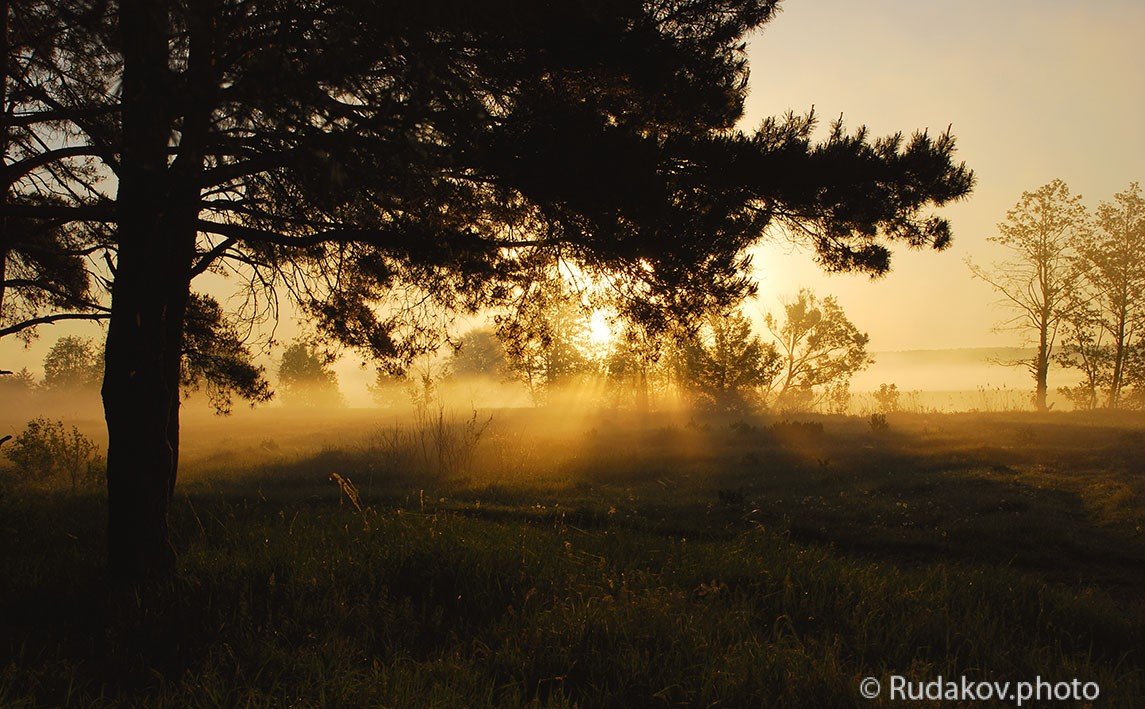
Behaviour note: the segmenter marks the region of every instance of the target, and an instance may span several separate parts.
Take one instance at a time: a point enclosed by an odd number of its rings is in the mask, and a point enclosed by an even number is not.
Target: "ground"
[[[859,681],[899,674],[918,681],[968,676],[977,681],[1083,681],[1100,685],[1100,706],[1134,706],[1145,691],[1145,421],[1078,414],[890,414],[884,426],[862,417],[633,416],[619,412],[500,410],[466,414],[426,411],[411,422],[381,421],[370,411],[316,419],[302,415],[190,421],[173,518],[179,577],[143,604],[108,593],[103,573],[103,500],[99,490],[77,493],[6,484],[0,499],[0,705],[176,706],[519,706],[849,706],[860,702]]]

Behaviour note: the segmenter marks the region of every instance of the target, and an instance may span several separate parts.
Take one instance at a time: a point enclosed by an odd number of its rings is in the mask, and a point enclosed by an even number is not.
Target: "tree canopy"
[[[847,317],[835,298],[831,296],[820,299],[808,289],[801,289],[797,296],[783,304],[783,320],[768,313],[764,321],[776,340],[780,362],[779,373],[773,385],[775,398],[782,403],[791,404],[792,400],[811,396],[817,387],[832,386],[846,388],[852,375],[866,367],[870,362],[866,349],[869,337],[858,329]]]
[[[278,379],[286,401],[295,404],[326,405],[341,403],[336,374],[330,368],[328,362],[304,342],[294,342],[283,351],[278,370]]]
[[[677,376],[683,385],[700,405],[720,410],[739,410],[749,408],[763,401],[763,390],[778,373],[780,362],[779,353],[771,343],[764,343],[752,330],[751,322],[742,312],[734,311],[726,313],[709,313],[698,329],[682,338],[678,345]]]
[[[71,391],[98,388],[103,375],[103,364],[101,355],[95,343],[90,340],[74,336],[67,336],[60,339],[51,347],[44,360],[44,376],[41,386],[48,391]]]
[[[1145,331],[1145,241],[1145,204],[1139,184],[1133,182],[1127,189],[1114,195],[1114,200],[1100,203],[1094,216],[1094,225],[1076,245],[1074,268],[1077,278],[1068,301],[1062,346],[1056,359],[1060,364],[1081,370],[1083,382],[1062,390],[1078,408],[1095,408],[1099,393],[1104,394],[1104,403],[1112,409],[1127,404],[1143,406],[1142,391],[1145,380],[1142,364],[1145,351],[1142,336]]]
[[[769,224],[780,222],[807,236],[828,268],[884,272],[889,266],[889,240],[943,248],[951,237],[946,221],[920,211],[966,195],[973,176],[953,161],[950,135],[871,138],[864,128],[848,133],[840,120],[818,141],[812,114],[766,120],[755,132],[739,132],[747,75],[742,38],[772,17],[776,2],[718,0],[563,4],[339,2],[287,6],[274,2],[116,3],[70,0],[60,3],[27,3],[13,9],[8,129],[21,157],[11,165],[4,215],[71,240],[35,252],[58,257],[101,249],[116,257],[114,179],[124,169],[120,129],[128,108],[116,84],[135,58],[119,38],[127,30],[171,39],[138,62],[158,62],[142,130],[173,136],[154,177],[157,191],[187,190],[187,222],[198,235],[189,258],[191,276],[214,270],[238,277],[251,287],[246,317],[271,314],[277,302],[264,291],[268,285],[293,298],[325,333],[384,357],[405,358],[439,342],[426,331],[427,302],[472,308],[518,293],[536,260],[560,256],[622,283],[636,315],[692,312],[713,300],[728,301],[748,290],[745,250]],[[106,318],[106,300],[88,289],[107,282],[103,259],[74,259],[16,280],[46,284],[48,271],[75,282],[65,303],[41,288],[13,327],[68,310]],[[8,264],[30,268],[25,252],[9,250]],[[60,131],[60,146],[37,139],[47,131]]]

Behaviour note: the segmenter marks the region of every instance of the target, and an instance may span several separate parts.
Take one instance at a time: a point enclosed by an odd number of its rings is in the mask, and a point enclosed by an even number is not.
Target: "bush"
[[[869,425],[872,432],[879,433],[887,431],[889,428],[889,423],[886,415],[881,413],[871,414],[868,420]]]
[[[5,447],[5,454],[16,466],[22,481],[49,485],[61,479],[69,480],[72,490],[97,482],[102,475],[104,469],[102,456],[97,455],[97,445],[73,426],[68,431],[62,421],[51,421],[45,418],[36,418],[28,423],[24,431]]]
[[[873,394],[878,407],[879,413],[886,414],[898,412],[900,408],[900,393],[895,384],[881,384],[878,391]]]

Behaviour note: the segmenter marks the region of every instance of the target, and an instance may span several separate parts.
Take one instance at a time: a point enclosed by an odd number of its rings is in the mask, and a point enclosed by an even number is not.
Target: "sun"
[[[589,320],[588,327],[589,343],[595,348],[599,350],[605,350],[613,339],[613,335],[609,320],[605,311],[601,309],[597,309],[592,314]]]

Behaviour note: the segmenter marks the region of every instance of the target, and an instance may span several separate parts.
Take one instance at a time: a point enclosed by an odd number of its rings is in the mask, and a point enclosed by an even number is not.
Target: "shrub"
[[[871,430],[876,433],[883,432],[889,429],[889,423],[885,414],[879,413],[871,415],[868,420]]]
[[[68,431],[62,421],[52,421],[41,417],[30,421],[22,432],[4,448],[5,455],[16,465],[18,473],[23,481],[44,484],[54,483],[59,479],[68,479],[73,490],[98,481],[103,471],[103,459],[97,453],[97,445],[73,426]]]
[[[878,407],[879,412],[885,414],[897,412],[900,408],[900,393],[895,383],[889,384],[881,384],[877,392],[873,393]]]

